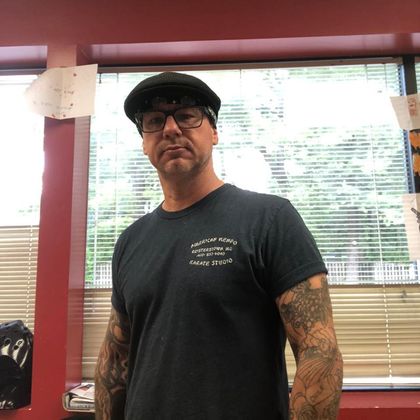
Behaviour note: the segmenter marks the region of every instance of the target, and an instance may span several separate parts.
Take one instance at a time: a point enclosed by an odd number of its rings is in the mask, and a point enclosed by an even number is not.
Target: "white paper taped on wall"
[[[402,197],[403,202],[404,216],[405,226],[408,244],[409,253],[410,261],[420,260],[420,194],[404,194]]]
[[[94,112],[94,107],[96,84],[97,64],[79,66],[48,69],[37,78],[28,88],[25,93],[26,102],[31,111],[44,116],[56,119],[65,119],[92,115]]]
[[[390,98],[393,107],[396,114],[399,125],[401,129],[409,130],[418,129],[420,128],[420,94],[412,94],[412,95],[393,97]]]

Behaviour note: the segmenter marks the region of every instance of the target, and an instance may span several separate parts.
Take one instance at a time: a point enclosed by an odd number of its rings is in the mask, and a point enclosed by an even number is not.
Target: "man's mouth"
[[[186,149],[186,147],[185,146],[177,145],[169,145],[171,146],[167,146],[164,151],[172,151],[182,149]]]
[[[177,152],[181,153],[181,152],[189,150],[188,147],[181,145],[167,145],[163,150],[162,154],[167,153],[171,155],[173,154],[177,154]]]

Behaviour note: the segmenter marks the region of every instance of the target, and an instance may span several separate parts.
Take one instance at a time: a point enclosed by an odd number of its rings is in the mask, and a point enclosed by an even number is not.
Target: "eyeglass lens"
[[[159,131],[163,129],[165,125],[167,117],[171,114],[180,128],[197,128],[202,124],[203,116],[203,111],[197,107],[187,107],[185,108],[181,108],[169,111],[151,111],[142,113],[140,119],[141,127],[144,132],[150,132]]]

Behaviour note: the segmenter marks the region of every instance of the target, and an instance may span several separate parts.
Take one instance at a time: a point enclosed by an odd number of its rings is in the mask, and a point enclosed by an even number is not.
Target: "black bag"
[[[27,327],[19,320],[9,322],[0,324],[0,409],[15,409],[30,404],[31,396],[32,362],[33,335]]]

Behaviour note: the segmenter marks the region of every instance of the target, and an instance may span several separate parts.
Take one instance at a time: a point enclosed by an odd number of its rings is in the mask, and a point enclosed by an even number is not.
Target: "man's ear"
[[[217,145],[218,143],[218,133],[217,128],[213,127],[212,128],[213,132],[212,137],[212,143],[213,145]]]
[[[142,138],[142,147],[144,155],[148,155],[147,151],[147,147],[146,149],[144,141]]]

